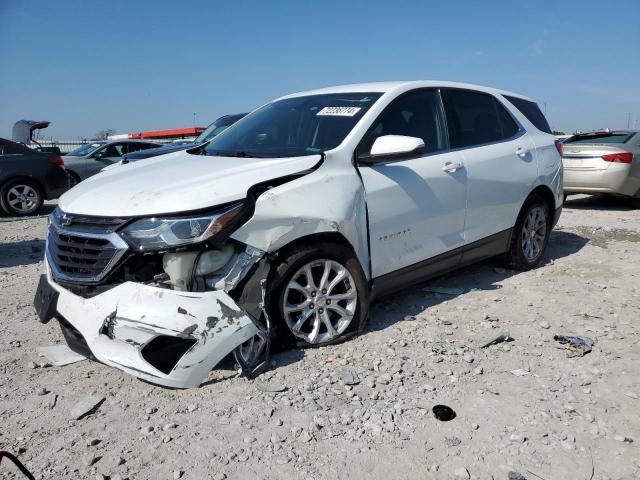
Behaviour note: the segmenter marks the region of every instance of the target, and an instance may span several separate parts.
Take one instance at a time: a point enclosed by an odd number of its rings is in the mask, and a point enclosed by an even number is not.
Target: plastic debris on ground
[[[554,335],[553,339],[561,344],[561,348],[567,351],[567,357],[581,357],[590,352],[591,352],[594,341],[587,337],[560,335]]]
[[[509,473],[508,471],[508,480],[528,480],[523,475],[519,473],[514,471],[510,471]]]
[[[79,420],[85,417],[90,414],[94,413],[106,399],[106,397],[101,395],[89,395],[79,400],[72,408],[70,412],[70,418],[73,420]]]
[[[86,359],[86,357],[75,352],[70,349],[65,345],[52,345],[48,346],[42,346],[37,348],[38,355],[46,358],[54,365],[59,366],[63,366],[78,362]]]
[[[499,344],[505,342],[509,342],[514,341],[514,338],[510,336],[509,332],[505,332],[500,335],[481,346],[480,348],[486,348],[490,346]]]

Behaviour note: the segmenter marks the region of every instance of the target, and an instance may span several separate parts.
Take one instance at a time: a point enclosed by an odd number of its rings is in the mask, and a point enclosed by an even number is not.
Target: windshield
[[[631,139],[635,134],[635,132],[611,133],[606,132],[604,133],[591,134],[583,135],[579,135],[566,139],[564,143],[567,144],[584,144],[625,143]]]
[[[334,148],[340,144],[365,113],[381,95],[380,93],[345,93],[306,96],[280,100],[262,107],[212,140],[204,151],[209,155],[258,157],[263,158],[288,157],[311,155]]]
[[[65,155],[72,156],[84,156],[88,155],[94,151],[98,148],[104,145],[104,141],[103,143],[97,142],[99,143],[94,143],[83,145]]]
[[[196,143],[203,143],[210,140],[216,136],[245,115],[229,115],[220,118],[215,121],[204,130],[194,141]]]

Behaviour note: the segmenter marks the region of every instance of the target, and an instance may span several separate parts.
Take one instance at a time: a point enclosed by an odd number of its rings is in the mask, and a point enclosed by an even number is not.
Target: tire
[[[367,320],[369,307],[369,287],[361,267],[353,251],[349,248],[337,243],[320,242],[315,244],[298,245],[281,252],[272,267],[268,285],[269,301],[267,307],[273,326],[272,336],[274,345],[282,347],[294,344],[301,346],[314,347],[337,343],[362,331]],[[306,283],[306,266],[309,266],[316,289]],[[300,306],[307,301],[307,306],[298,310],[289,309],[285,312],[285,304]],[[295,328],[296,322],[308,313],[308,319],[301,324],[299,329]],[[323,275],[326,269],[331,270],[323,285]],[[332,287],[327,293],[323,293],[323,286]],[[339,273],[344,276],[332,286]],[[302,289],[292,287],[295,280]],[[332,325],[333,333],[328,329],[327,321]],[[339,314],[341,308],[347,315]],[[355,298],[350,297],[355,292]]]
[[[7,214],[13,216],[25,216],[33,214],[39,210],[42,205],[44,200],[42,190],[38,184],[28,179],[15,179],[7,182],[0,188],[0,205]]]
[[[630,197],[630,200],[629,200],[631,208],[636,209],[640,209],[640,197]]]
[[[79,176],[75,172],[68,170],[67,171],[67,175],[68,174],[70,179],[69,184],[69,188],[72,188],[78,184],[81,180]]]
[[[529,270],[539,266],[543,259],[546,251],[551,230],[552,220],[548,203],[539,194],[533,194],[527,200],[522,208],[513,231],[510,248],[507,254],[507,264],[509,268],[520,270]],[[531,236],[533,230],[536,236]],[[542,216],[542,223],[540,223],[540,216]]]

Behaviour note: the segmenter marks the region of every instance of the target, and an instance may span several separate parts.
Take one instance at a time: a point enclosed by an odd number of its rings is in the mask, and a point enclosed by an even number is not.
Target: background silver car
[[[105,167],[113,164],[119,162],[122,156],[129,153],[161,146],[160,144],[146,141],[132,140],[115,140],[113,141],[96,141],[80,147],[76,149],[64,156],[65,167],[72,179],[72,184],[75,184],[97,173]]]
[[[575,135],[563,142],[564,194],[582,193],[591,194],[612,194],[625,196],[631,198],[635,206],[640,208],[640,134],[636,131],[603,131]]]

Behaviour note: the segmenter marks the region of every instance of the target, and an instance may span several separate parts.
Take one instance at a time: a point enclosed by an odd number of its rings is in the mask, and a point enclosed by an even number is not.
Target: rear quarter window
[[[552,131],[546,119],[537,104],[531,101],[511,96],[504,95],[504,97],[520,111],[537,129],[546,133],[552,134]]]

